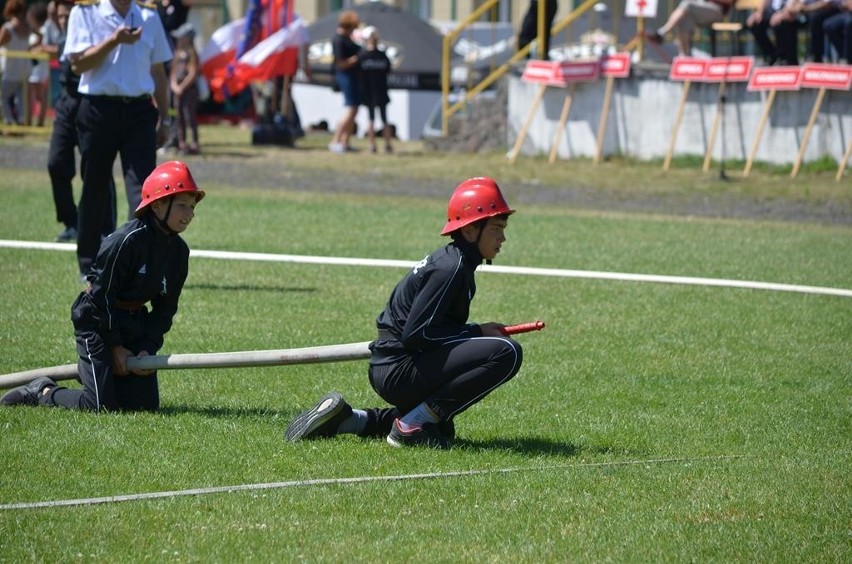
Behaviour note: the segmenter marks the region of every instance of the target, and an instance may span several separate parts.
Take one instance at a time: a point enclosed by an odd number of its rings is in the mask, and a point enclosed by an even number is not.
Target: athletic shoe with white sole
[[[0,398],[0,404],[5,405],[38,405],[40,394],[47,387],[56,387],[57,385],[55,381],[47,377],[40,377],[25,385],[14,388]]]
[[[352,414],[352,409],[339,392],[330,392],[321,398],[314,407],[298,415],[290,424],[285,432],[285,439],[291,442],[322,437],[329,437],[335,435],[340,424]]]
[[[394,447],[413,446],[425,446],[430,448],[447,449],[451,446],[450,441],[445,435],[441,433],[437,424],[425,423],[419,426],[411,426],[404,430],[399,419],[395,419],[391,430],[386,439],[389,444]]]

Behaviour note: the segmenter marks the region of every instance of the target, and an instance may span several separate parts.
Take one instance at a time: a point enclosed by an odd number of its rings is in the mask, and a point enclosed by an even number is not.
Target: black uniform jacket
[[[475,245],[462,242],[452,242],[430,254],[414,267],[395,287],[385,308],[376,320],[380,337],[369,346],[373,352],[372,364],[384,364],[396,362],[402,357],[438,347],[450,340],[483,336],[478,325],[467,323],[470,303],[476,292],[474,276],[475,270],[483,260]]]
[[[169,235],[156,225],[156,219],[149,212],[142,217],[129,221],[105,239],[102,243],[93,268],[87,277],[90,287],[79,296],[72,307],[72,319],[76,329],[93,331],[99,334],[108,346],[122,345],[134,351],[145,350],[153,355],[162,347],[164,334],[170,329],[178,304],[178,300],[188,273],[189,248],[179,235]],[[150,302],[150,312],[144,315],[143,306]]]

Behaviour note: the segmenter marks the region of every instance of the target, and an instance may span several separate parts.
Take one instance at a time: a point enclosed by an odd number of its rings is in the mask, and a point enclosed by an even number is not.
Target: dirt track
[[[538,184],[517,185],[516,205],[527,203],[568,205],[578,209],[616,211],[631,213],[659,213],[697,217],[766,220],[843,225],[852,225],[852,208],[847,201],[814,202],[779,198],[759,199],[731,192],[708,194],[679,194],[655,196],[580,186],[549,187]],[[246,167],[250,167],[253,187],[275,189],[285,186],[291,190],[411,195],[444,197],[447,191],[446,180],[410,179],[400,182],[399,177],[369,174],[352,174],[342,175],[335,171],[296,170],[291,168],[283,172],[279,161],[271,158],[252,158],[250,164],[244,157],[218,157],[203,159],[204,167],[194,167],[193,173],[200,183],[211,182],[239,186],[245,177]],[[47,148],[45,143],[15,145],[4,143],[0,147],[0,168],[42,169],[46,171]]]

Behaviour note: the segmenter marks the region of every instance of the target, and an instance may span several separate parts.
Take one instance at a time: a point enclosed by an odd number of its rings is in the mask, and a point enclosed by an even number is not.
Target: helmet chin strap
[[[178,233],[170,228],[167,222],[170,216],[174,199],[173,195],[172,197],[169,197],[168,204],[165,215],[161,220],[155,213],[154,216],[160,227],[170,235],[175,235]]]
[[[484,230],[485,224],[487,223],[487,219],[483,220],[485,221],[480,220],[478,227],[478,231],[476,239],[474,244],[479,252],[479,243]],[[492,265],[492,259],[485,259],[486,265]]]

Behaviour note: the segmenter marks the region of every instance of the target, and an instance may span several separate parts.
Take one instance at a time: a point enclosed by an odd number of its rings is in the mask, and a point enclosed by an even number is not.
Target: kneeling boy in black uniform
[[[500,250],[511,211],[497,185],[491,178],[479,177],[465,180],[455,190],[449,201],[447,222],[441,234],[450,236],[452,241],[423,259],[396,285],[383,312],[377,318],[378,338],[369,345],[372,352],[369,370],[370,383],[379,396],[395,407],[353,410],[338,392],[327,393],[315,406],[296,417],[284,434],[289,441],[351,433],[363,436],[384,436],[391,446],[424,445],[437,448],[449,448],[455,435],[454,417],[512,378],[522,366],[522,348],[517,342],[503,334],[503,324],[493,322],[481,324],[468,324],[470,303],[476,291],[474,276],[476,268],[485,260],[490,262]]]
[[[136,218],[128,222],[103,241],[94,266],[87,276],[88,286],[78,297],[71,308],[78,353],[78,377],[84,388],[70,389],[58,386],[51,378],[43,377],[11,390],[0,399],[0,404],[9,405],[21,404],[55,406],[85,410],[157,410],[159,406],[159,391],[156,371],[127,368],[127,359],[132,356],[141,357],[156,353],[163,344],[164,334],[169,330],[188,271],[189,248],[180,236],[193,219],[195,206],[206,195],[196,185],[186,164],[177,160],[159,165],[143,183],[141,202],[135,211]]]

